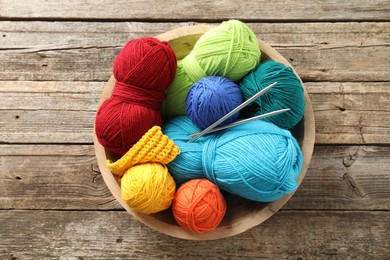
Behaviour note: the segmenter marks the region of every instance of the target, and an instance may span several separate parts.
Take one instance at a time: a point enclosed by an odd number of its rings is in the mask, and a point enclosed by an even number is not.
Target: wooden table
[[[23,1],[1,0],[0,6],[0,259],[130,259],[171,258],[175,259],[202,258],[237,259],[241,258],[298,259],[388,259],[390,255],[390,0],[355,1],[323,0],[257,1],[100,1],[43,1],[35,0]],[[277,213],[263,224],[237,236],[214,241],[187,241],[169,237],[152,230],[134,219],[120,207],[107,188],[98,169],[93,148],[93,122],[100,94],[111,73],[113,60],[123,45],[130,39],[146,36],[153,36],[174,28],[200,22],[217,23],[230,18],[240,19],[248,24],[260,38],[274,47],[289,60],[304,81],[314,107],[316,123],[316,143],[310,167],[302,184],[291,200]]]

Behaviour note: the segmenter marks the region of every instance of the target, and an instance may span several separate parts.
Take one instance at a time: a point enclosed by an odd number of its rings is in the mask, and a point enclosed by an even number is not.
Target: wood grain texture
[[[132,22],[65,22],[19,21],[0,21],[0,30],[2,34],[0,42],[2,49],[55,49],[63,48],[68,49],[100,47],[122,47],[127,40],[139,37],[154,36],[176,28],[200,24],[195,22],[166,22],[162,23]],[[264,22],[254,23],[247,24],[259,38],[276,47],[302,46],[311,47],[334,48],[346,45],[355,45],[380,46],[389,44],[389,25],[385,22],[361,22],[357,23],[345,22],[329,23],[325,22],[291,23],[268,23]],[[205,23],[214,26],[219,23]]]
[[[356,144],[376,143],[381,144],[388,144],[390,141],[390,82],[377,83],[373,82],[361,83],[344,83],[332,82],[314,83],[308,82],[305,85],[309,93],[315,114],[316,126],[316,144],[322,144],[333,143]]]
[[[2,115],[0,119],[0,142],[5,143],[92,143],[93,137],[93,127],[95,115],[100,95],[106,82],[77,82],[57,81],[53,82],[17,81],[1,81],[0,86],[0,110]],[[316,124],[316,144],[390,144],[390,82],[365,82],[361,83],[341,82],[306,82],[305,86],[309,93],[313,105]]]
[[[29,19],[76,20],[128,19],[135,20],[220,20],[230,18],[236,18],[248,21],[252,20],[293,21],[321,20],[338,21],[349,21],[370,20],[374,21],[389,20],[390,1],[386,0],[374,0],[370,1],[356,0],[352,2],[342,2],[335,0],[322,1],[318,0],[313,1],[293,0],[288,1],[276,0],[271,2],[243,0],[238,3],[232,0],[214,1],[209,0],[200,2],[192,1],[144,1],[140,0],[134,1],[119,0],[115,1],[79,1],[75,0],[50,2],[37,0],[32,0],[25,2],[21,2],[9,0],[1,0],[0,18],[4,19],[21,18]]]
[[[2,229],[0,236],[0,258],[5,259],[67,259],[214,259],[359,259],[386,259],[390,253],[389,240],[390,219],[389,212],[351,212],[283,211],[279,212],[263,224],[235,237],[211,241],[188,241],[170,237],[152,230],[134,220],[124,212],[100,212],[92,211],[78,212],[56,211],[0,211],[0,225]]]
[[[121,208],[108,190],[98,169],[92,145],[0,145],[0,187],[6,187],[0,190],[0,209],[35,209],[112,210]],[[284,207],[284,209],[303,210],[307,209],[326,210],[390,210],[390,163],[388,159],[390,155],[390,146],[316,146],[314,151],[311,163],[302,184],[294,195]]]
[[[165,31],[193,23],[140,23],[136,22],[100,23],[64,22],[53,23],[45,22],[16,22],[2,21],[0,25],[0,68],[0,80],[71,81],[106,81],[111,74],[113,61],[122,46],[130,39],[146,36],[155,36]],[[390,27],[389,23],[274,23],[247,23],[259,38],[272,46],[289,60],[304,81],[390,81],[389,67],[390,61]]]
[[[309,169],[305,178],[297,191],[284,209],[312,209],[331,210],[335,209],[342,210],[349,209],[386,210],[390,210],[390,167],[388,158],[390,157],[390,146],[363,146],[316,146],[313,155]]]
[[[107,189],[98,169],[92,146],[58,145],[53,146],[49,145],[45,146],[39,145],[1,146],[2,151],[0,159],[0,176],[1,174],[0,186],[3,187],[0,192],[0,209],[48,209],[52,208],[57,209],[111,209],[120,208],[108,189]]]

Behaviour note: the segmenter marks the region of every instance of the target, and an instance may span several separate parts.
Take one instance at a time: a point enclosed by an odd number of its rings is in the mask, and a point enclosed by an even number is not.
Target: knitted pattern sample
[[[115,162],[108,160],[106,162],[107,167],[115,174],[122,176],[126,171],[126,170],[135,165],[148,162],[157,162],[163,164],[167,164],[173,160],[180,152],[179,146],[174,145],[176,144],[161,132],[161,127],[157,126],[153,126],[143,135],[139,141],[130,148],[128,152]]]

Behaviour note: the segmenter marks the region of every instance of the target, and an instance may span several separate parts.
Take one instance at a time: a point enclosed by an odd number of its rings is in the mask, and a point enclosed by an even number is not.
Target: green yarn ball
[[[291,68],[279,62],[269,60],[259,64],[254,70],[249,73],[238,83],[245,101],[261,90],[273,83],[277,81],[277,84],[241,111],[241,115],[244,117],[251,117],[286,108],[290,108],[289,111],[276,115],[265,118],[263,120],[273,123],[281,128],[291,130],[297,125],[304,115],[305,107],[304,90],[300,80]]]
[[[202,78],[209,76],[219,76],[227,78],[233,81],[239,80],[258,65],[261,53],[257,39],[253,31],[245,24],[236,20],[229,20],[210,30],[200,37],[193,49],[185,58],[179,61],[175,78],[173,82],[168,89],[165,101],[162,108],[162,116],[167,117],[185,114],[185,100],[188,92],[192,85]]]

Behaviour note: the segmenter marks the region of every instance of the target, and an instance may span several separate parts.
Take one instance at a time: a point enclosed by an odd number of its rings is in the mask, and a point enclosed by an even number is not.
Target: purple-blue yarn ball
[[[196,125],[203,130],[218,120],[238,106],[243,102],[243,96],[237,84],[227,78],[216,76],[210,76],[201,79],[191,86],[186,98],[186,116]],[[239,114],[238,112],[222,122],[219,126],[225,125],[233,122],[238,118]]]

